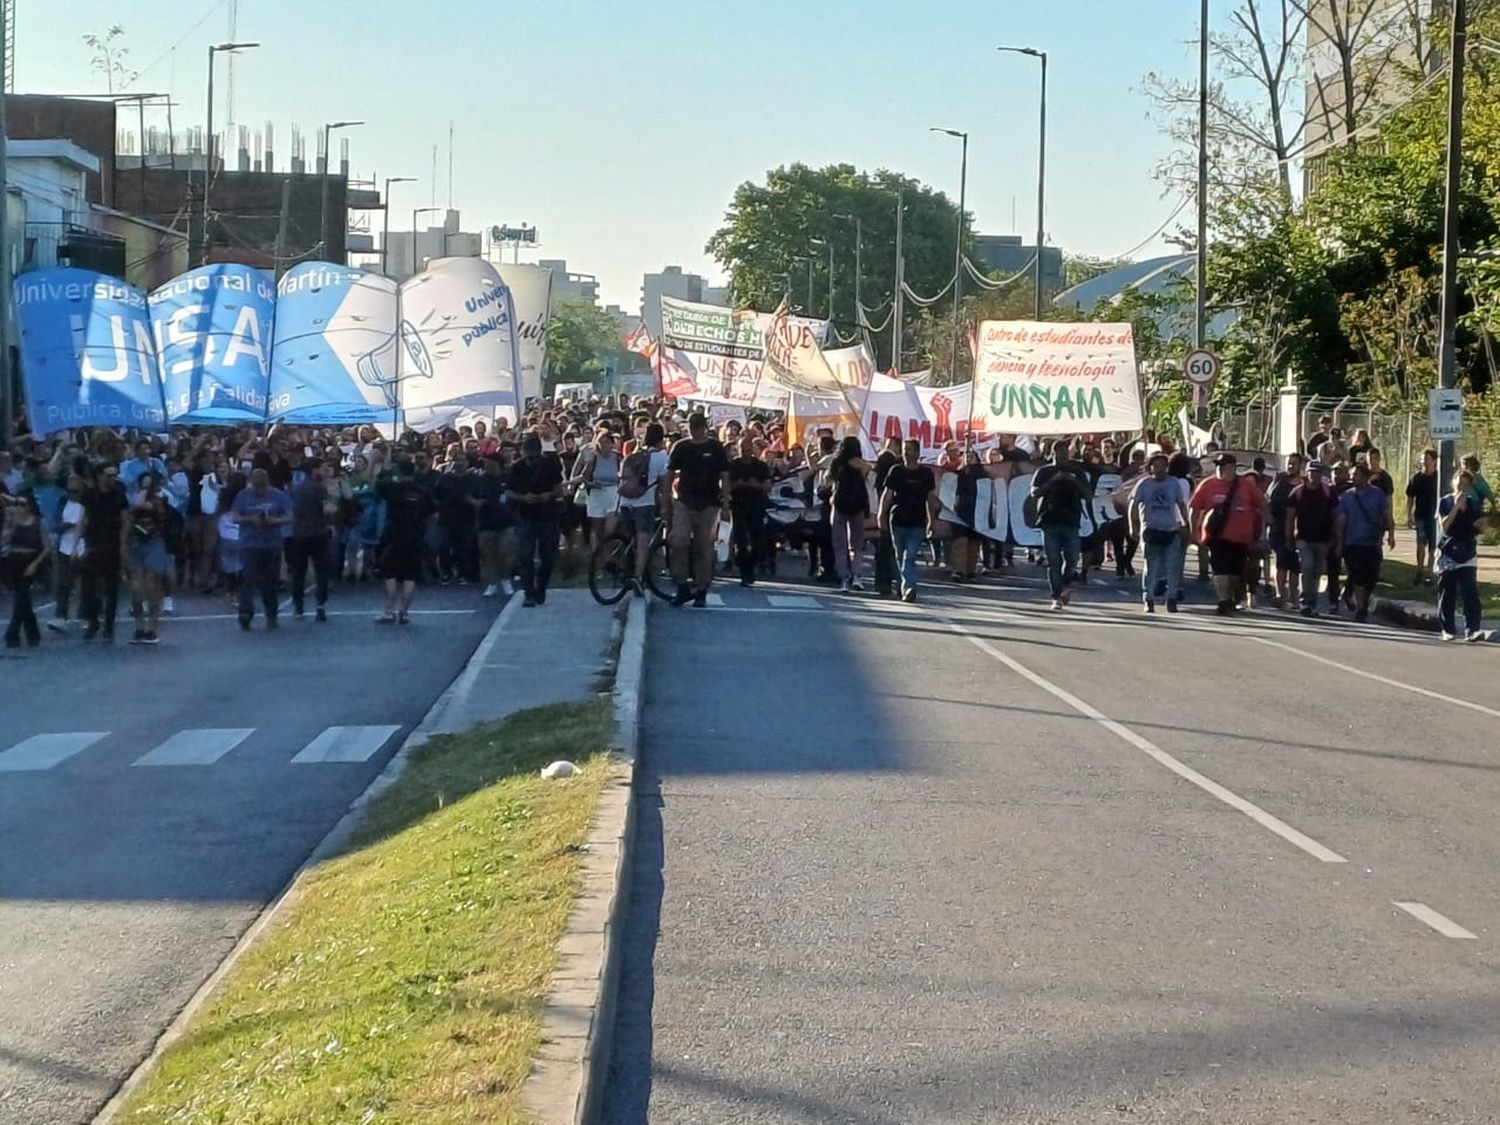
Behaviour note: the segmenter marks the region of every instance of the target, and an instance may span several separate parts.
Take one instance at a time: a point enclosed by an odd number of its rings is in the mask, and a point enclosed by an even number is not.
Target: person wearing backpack
[[[864,587],[860,575],[866,525],[870,511],[869,492],[866,480],[873,466],[862,458],[860,440],[857,436],[845,436],[826,471],[826,480],[830,493],[831,531],[835,574],[845,592],[862,591]]]
[[[623,528],[634,537],[636,547],[634,585],[635,594],[644,595],[644,580],[659,507],[658,482],[668,467],[668,452],[664,449],[665,429],[659,422],[649,422],[644,428],[637,447],[620,466],[619,513]]]
[[[1200,546],[1207,549],[1218,603],[1217,613],[1223,617],[1236,613],[1243,600],[1244,580],[1250,545],[1259,540],[1267,499],[1256,481],[1238,476],[1236,459],[1232,453],[1220,452],[1214,459],[1215,475],[1204,479],[1194,492],[1189,506],[1194,515],[1194,534]]]

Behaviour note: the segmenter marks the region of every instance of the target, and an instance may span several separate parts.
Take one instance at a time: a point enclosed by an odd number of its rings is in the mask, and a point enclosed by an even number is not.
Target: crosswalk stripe
[[[254,728],[205,728],[180,731],[132,764],[139,766],[205,765],[214,763],[254,733]]]
[[[770,606],[778,608],[793,609],[819,609],[821,605],[816,598],[805,596],[777,595],[768,595],[767,600]]]
[[[36,771],[49,769],[107,736],[109,732],[61,732],[34,735],[0,753],[0,772]]]
[[[386,726],[335,726],[327,728],[292,759],[293,764],[364,762],[377,753],[392,736],[401,729],[398,725]]]

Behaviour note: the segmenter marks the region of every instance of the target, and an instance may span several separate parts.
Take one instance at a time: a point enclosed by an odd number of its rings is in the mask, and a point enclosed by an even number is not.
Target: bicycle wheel
[[[671,576],[668,557],[665,533],[659,530],[652,538],[645,573],[646,584],[655,595],[665,600],[671,599],[676,592],[676,585]]]
[[[633,541],[626,532],[615,532],[599,543],[592,554],[589,573],[589,588],[595,599],[602,605],[615,605],[629,593],[634,557]]]

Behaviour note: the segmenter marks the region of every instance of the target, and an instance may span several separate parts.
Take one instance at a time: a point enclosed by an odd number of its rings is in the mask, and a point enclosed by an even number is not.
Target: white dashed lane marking
[[[0,753],[0,772],[15,772],[45,770],[57,765],[107,736],[108,732],[61,732],[33,735]]]
[[[1423,903],[1395,901],[1393,905],[1432,928],[1444,937],[1459,940],[1477,940],[1477,935],[1460,926],[1445,916]]]
[[[132,764],[136,766],[212,765],[251,735],[255,728],[206,728],[180,731]]]
[[[400,725],[384,726],[336,726],[327,728],[292,759],[292,764],[329,763],[356,763],[366,761],[380,750],[393,735],[400,730]]]

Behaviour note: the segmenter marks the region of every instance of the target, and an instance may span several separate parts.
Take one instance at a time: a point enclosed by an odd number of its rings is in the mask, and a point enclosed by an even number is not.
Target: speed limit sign
[[[1196,386],[1205,386],[1213,382],[1220,370],[1220,360],[1213,352],[1202,348],[1191,351],[1187,356],[1185,362],[1185,373],[1188,380]]]

